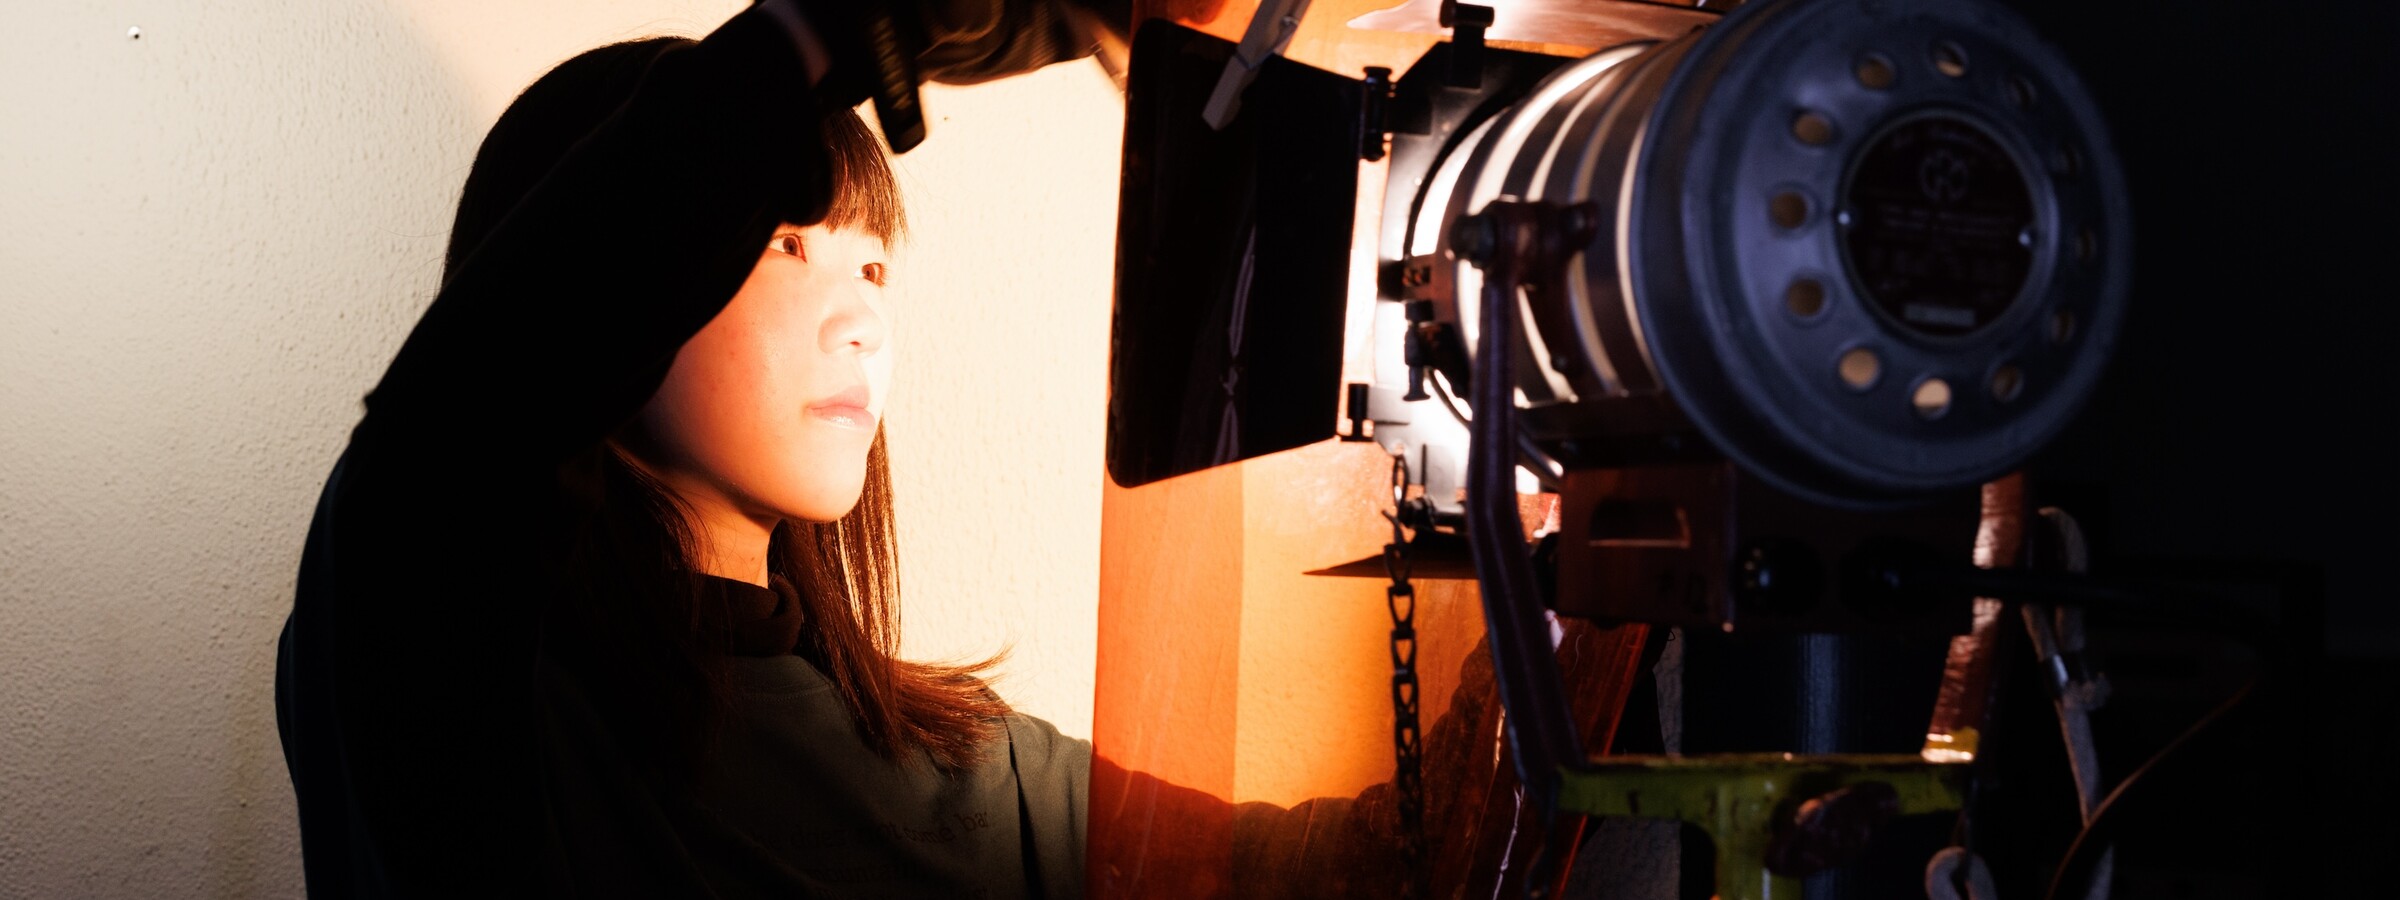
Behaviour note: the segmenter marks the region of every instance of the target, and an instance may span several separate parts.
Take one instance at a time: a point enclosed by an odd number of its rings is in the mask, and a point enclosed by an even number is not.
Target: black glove
[[[824,67],[815,87],[818,101],[827,109],[846,108],[872,98],[888,143],[897,154],[923,140],[925,128],[915,89],[924,79],[962,85],[995,79],[1092,54],[1103,30],[1122,34],[1129,26],[1130,4],[1125,0],[761,0],[769,12],[795,30],[795,39],[815,72],[820,58]]]

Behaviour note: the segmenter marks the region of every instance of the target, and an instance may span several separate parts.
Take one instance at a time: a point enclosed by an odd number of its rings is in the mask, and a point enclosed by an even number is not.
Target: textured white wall
[[[371,384],[435,289],[450,210],[481,133],[513,94],[553,62],[598,43],[656,32],[701,33],[742,5],[738,0],[545,0],[496,4],[446,0],[228,0],[212,3],[0,1],[11,28],[0,61],[0,898],[298,896],[297,825],[272,717],[272,659],[312,501]],[[899,485],[909,650],[924,656],[974,655],[1015,644],[1001,690],[1022,708],[1088,734],[1109,246],[1120,108],[1104,76],[1082,63],[999,84],[929,93],[935,137],[901,165],[919,230],[903,276],[899,386],[889,424]]]
[[[924,658],[979,657],[1010,648],[996,688],[1014,704],[1076,736],[1090,736],[1108,344],[1122,100],[1102,68],[1087,61],[969,88],[928,88],[924,100],[932,128],[927,142],[897,161],[916,236],[903,263],[895,320],[898,373],[887,423],[901,536],[906,651]]]

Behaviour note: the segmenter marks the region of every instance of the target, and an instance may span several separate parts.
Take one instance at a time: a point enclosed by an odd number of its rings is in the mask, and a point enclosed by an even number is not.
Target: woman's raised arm
[[[778,222],[812,223],[824,216],[833,186],[817,125],[822,111],[812,72],[825,76],[834,103],[856,102],[838,86],[857,83],[861,59],[843,3],[771,0],[735,16],[697,45],[669,50],[652,65],[633,97],[578,143],[474,246],[455,261],[439,294],[370,395],[361,434],[402,446],[426,464],[455,459],[480,466],[555,462],[596,441],[633,414],[659,386],[678,348],[727,303],[756,264]],[[896,7],[924,18],[921,76],[977,82],[1089,53],[1094,16],[1063,0],[950,0]]]

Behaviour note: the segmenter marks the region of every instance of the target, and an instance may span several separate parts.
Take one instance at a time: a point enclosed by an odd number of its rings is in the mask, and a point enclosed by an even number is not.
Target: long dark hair
[[[583,498],[563,509],[549,554],[558,591],[548,618],[550,652],[591,686],[598,707],[653,762],[688,773],[720,730],[729,698],[723,654],[701,644],[707,587],[697,570],[692,512],[673,491],[631,462],[612,436],[561,465],[561,479]],[[955,769],[973,762],[1007,708],[978,678],[999,660],[944,666],[900,660],[896,542],[885,439],[879,430],[870,450],[862,496],[850,513],[830,524],[787,520],[773,531],[767,563],[771,579],[791,587],[807,618],[798,651],[832,680],[865,741],[888,759],[906,759],[921,749],[938,768]],[[661,55],[692,44],[688,38],[659,37],[607,45],[578,55],[549,71],[512,102],[482,143],[463,190],[446,257],[445,278],[574,144],[632,96],[644,73]],[[823,117],[822,130],[835,193],[825,225],[871,232],[889,245],[905,233],[906,221],[896,181],[876,137],[854,111],[842,108]]]

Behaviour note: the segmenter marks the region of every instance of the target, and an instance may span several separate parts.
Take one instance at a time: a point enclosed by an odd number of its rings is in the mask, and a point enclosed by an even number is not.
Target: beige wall
[[[289,606],[300,540],[317,490],[370,385],[434,290],[450,207],[481,133],[515,91],[553,62],[589,45],[660,31],[700,33],[743,4],[718,0],[304,0],[48,3],[8,0],[9,45],[0,55],[0,897],[297,897],[300,867],[291,795],[275,734],[271,690],[274,639]],[[929,92],[934,138],[900,166],[919,229],[903,278],[899,383],[889,424],[900,493],[908,649],[921,656],[975,655],[1014,644],[1002,692],[1076,735],[1089,733],[1108,273],[1120,107],[1107,80],[1087,62],[985,87]]]

